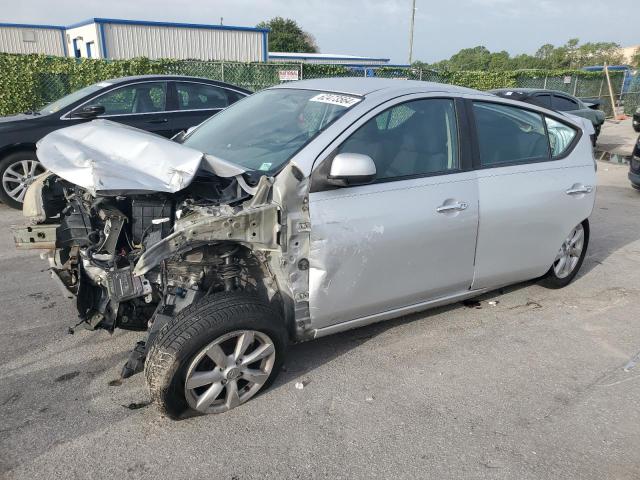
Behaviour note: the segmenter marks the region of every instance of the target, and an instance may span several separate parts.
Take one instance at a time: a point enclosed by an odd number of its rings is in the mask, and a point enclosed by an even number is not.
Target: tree
[[[318,51],[318,48],[314,38],[311,34],[302,30],[298,24],[293,20],[280,17],[275,17],[270,20],[265,22],[261,22],[256,26],[262,28],[270,28],[268,39],[268,50],[274,52],[289,52],[314,53]]]
[[[602,65],[606,63],[609,65],[618,65],[624,63],[624,56],[618,44],[613,42],[596,42],[594,43],[586,43],[578,47],[577,54],[578,62],[580,66],[593,65]]]
[[[631,58],[631,64],[636,67],[640,68],[640,48],[637,48]]]
[[[564,45],[557,47],[551,44],[543,44],[534,55],[522,54],[511,57],[507,51],[491,52],[484,46],[462,49],[448,60],[443,60],[430,65],[419,62],[415,63],[437,70],[449,70],[453,71],[466,70],[491,70],[495,71],[527,69],[556,69],[579,68],[586,66],[603,64],[616,65],[624,62],[624,56],[618,44],[614,42],[589,42],[581,45],[578,38],[569,39]],[[640,66],[640,53],[637,51],[632,61],[634,65]]]

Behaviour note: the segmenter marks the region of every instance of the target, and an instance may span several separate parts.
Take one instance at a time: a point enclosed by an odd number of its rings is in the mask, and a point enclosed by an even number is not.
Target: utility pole
[[[412,0],[411,20],[410,27],[409,50],[409,65],[412,65],[413,51],[414,26],[415,17],[415,13],[416,9],[415,4],[416,4],[416,0]]]

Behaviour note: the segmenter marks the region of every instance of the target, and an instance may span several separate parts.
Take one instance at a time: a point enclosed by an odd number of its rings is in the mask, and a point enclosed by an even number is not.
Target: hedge
[[[181,74],[202,76],[238,84],[256,90],[279,83],[278,69],[300,69],[302,78],[314,78],[334,76],[354,76],[361,72],[341,65],[297,64],[231,63],[170,60],[152,60],[145,58],[117,60],[80,59],[39,55],[21,55],[0,53],[0,115],[6,115],[38,108],[70,92],[99,81],[125,76],[147,74]],[[383,67],[375,70],[375,76],[381,77],[402,78],[438,81],[483,90],[506,87],[525,86],[527,80],[535,81],[545,77],[553,77],[560,86],[564,76],[580,79],[596,80],[599,86],[603,73],[577,70],[475,71],[439,72],[409,68]]]

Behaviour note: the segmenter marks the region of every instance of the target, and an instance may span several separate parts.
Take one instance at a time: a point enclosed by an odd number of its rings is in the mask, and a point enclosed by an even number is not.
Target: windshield
[[[99,90],[103,89],[111,84],[107,82],[101,82],[83,88],[65,96],[43,107],[40,111],[41,115],[46,115],[55,113],[68,106]]]
[[[315,91],[290,89],[271,89],[254,94],[238,102],[200,125],[187,136],[183,143],[187,146],[226,160],[249,169],[267,172],[276,171],[315,136],[361,100],[359,97]]]

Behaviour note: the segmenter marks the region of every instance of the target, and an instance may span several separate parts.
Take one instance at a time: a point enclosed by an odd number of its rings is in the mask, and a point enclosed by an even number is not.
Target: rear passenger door
[[[171,127],[174,134],[199,124],[208,118],[245,96],[244,94],[211,84],[186,81],[181,82],[177,81],[172,83],[175,94],[176,104],[175,111],[171,113]]]
[[[576,127],[555,117],[547,117],[536,111],[505,104],[474,100],[472,107],[478,148],[476,163],[479,186],[480,217],[473,289],[492,288],[541,276],[550,268],[563,241],[573,228],[590,215],[594,198],[595,172],[593,158],[589,142],[579,141],[582,132]]]
[[[310,289],[309,303],[313,328],[324,328],[467,291],[471,285],[478,218],[477,182],[470,163],[465,117],[459,117],[461,103],[449,98],[418,98],[414,100],[396,101],[378,108],[356,123],[327,148],[327,157],[321,159],[313,174],[309,206],[311,222]],[[332,159],[337,153],[358,153],[370,156],[376,165],[376,179],[372,184],[334,188],[321,185]]]

